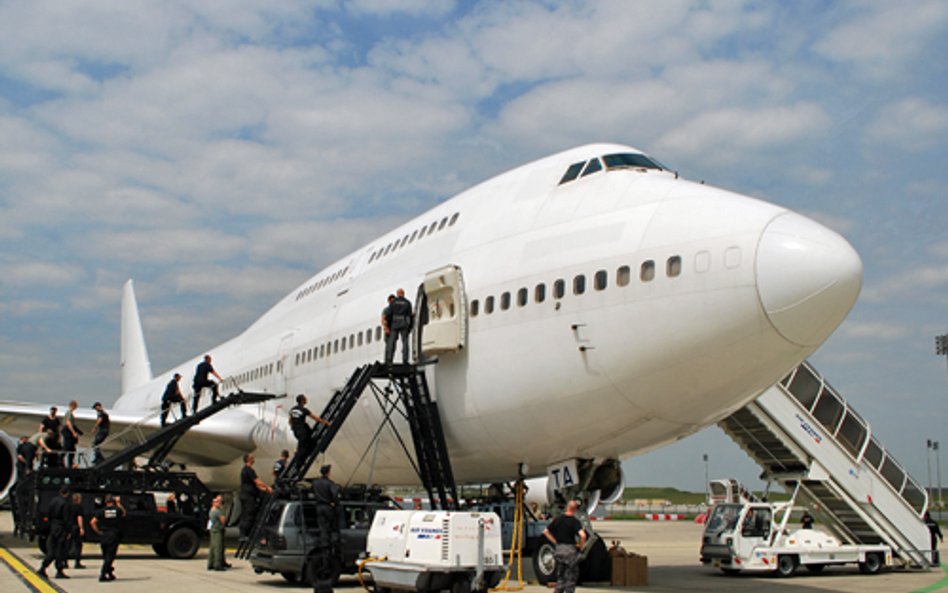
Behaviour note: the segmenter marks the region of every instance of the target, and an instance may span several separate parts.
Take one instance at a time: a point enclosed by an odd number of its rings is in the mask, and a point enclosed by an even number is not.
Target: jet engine
[[[582,468],[579,483],[586,485],[570,495],[578,497],[585,502],[586,512],[591,515],[600,504],[611,504],[620,500],[624,491],[624,475],[619,460],[611,459],[598,465],[586,464],[580,464]],[[525,481],[527,489],[525,500],[528,504],[534,502],[541,506],[561,503],[563,499],[563,494],[556,492],[548,476],[529,479]]]
[[[0,501],[5,501],[17,479],[16,472],[16,455],[17,441],[4,432],[0,430]]]

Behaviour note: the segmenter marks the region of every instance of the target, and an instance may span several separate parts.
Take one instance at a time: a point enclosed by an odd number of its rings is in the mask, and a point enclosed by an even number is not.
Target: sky
[[[815,218],[844,235],[861,255],[866,270],[863,291],[849,318],[810,360],[868,421],[880,439],[921,483],[927,483],[926,439],[948,444],[948,368],[934,353],[934,336],[948,332],[948,13],[946,2],[803,1],[790,3],[726,1],[469,2],[446,0],[141,1],[66,1],[0,2],[0,399],[41,402],[114,400],[119,390],[118,341],[121,286],[133,277],[154,371],[161,371],[236,334],[319,268],[479,181],[548,154],[591,142],[618,142],[642,149],[686,177],[764,199]],[[627,484],[703,489],[706,453],[712,477],[735,476],[758,487],[756,467],[715,426],[669,447],[626,462]]]

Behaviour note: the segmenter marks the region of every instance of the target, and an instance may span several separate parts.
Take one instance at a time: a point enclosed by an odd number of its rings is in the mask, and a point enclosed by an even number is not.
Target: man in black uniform
[[[257,508],[257,502],[261,492],[269,493],[273,490],[259,478],[253,468],[254,456],[248,453],[243,456],[245,464],[240,473],[240,483],[239,496],[241,507],[241,513],[239,521],[239,537],[243,540],[249,537],[255,519]]]
[[[808,511],[804,511],[804,513],[801,518],[801,525],[803,529],[813,529],[814,520],[812,516],[810,515]]]
[[[186,403],[183,395],[180,390],[179,382],[182,377],[179,373],[175,373],[173,377],[166,386],[166,388],[162,396],[161,407],[160,423],[162,427],[166,425],[167,417],[173,404],[178,402],[182,418],[186,417]]]
[[[47,452],[44,447],[43,461],[42,466],[49,468],[56,468],[61,467],[61,459],[60,455],[62,446],[60,439],[61,424],[60,420],[57,416],[58,408],[52,405],[48,415],[43,418],[39,427],[39,432],[46,433],[44,442],[51,451]]]
[[[586,543],[587,535],[580,521],[575,516],[579,504],[574,500],[569,500],[564,513],[556,517],[542,533],[555,547],[556,571],[556,582],[555,593],[574,593],[579,574],[579,561],[580,551]]]
[[[96,464],[104,459],[101,453],[100,446],[108,437],[110,430],[110,418],[107,412],[105,412],[100,402],[96,402],[92,407],[97,413],[97,418],[93,428],[93,442],[92,440],[93,456],[92,463]]]
[[[103,561],[99,579],[100,582],[114,581],[116,578],[114,572],[113,564],[116,557],[121,538],[121,523],[126,513],[118,497],[114,497],[110,494],[105,494],[104,507],[95,513],[89,525],[99,535]]]
[[[37,449],[35,444],[31,443],[28,437],[22,435],[16,449],[16,466],[18,479],[24,479],[32,473]]]
[[[297,404],[289,410],[289,424],[294,435],[298,442],[298,449],[302,445],[303,441],[309,437],[311,430],[307,422],[307,418],[311,418],[318,422],[328,426],[329,422],[318,416],[305,407],[308,401],[304,394],[299,394],[296,398]]]
[[[214,375],[220,381],[224,381],[211,364],[212,360],[211,356],[207,354],[196,368],[192,386],[194,395],[194,402],[192,408],[192,412],[196,412],[199,407],[199,403],[202,392],[204,388],[211,388],[212,392],[212,403],[216,403],[219,397],[218,384],[209,378],[209,375]]]
[[[931,551],[932,563],[937,566],[940,564],[940,556],[937,548],[939,542],[943,542],[943,535],[939,524],[933,519],[927,510],[924,516],[924,521],[930,532],[931,542]]]
[[[318,545],[323,552],[322,557],[322,562],[314,562],[311,568],[311,579],[314,584],[314,591],[320,593],[332,591],[333,564],[336,560],[333,556],[333,552],[339,553],[340,533],[338,521],[339,503],[339,486],[330,478],[331,466],[327,464],[320,467],[320,477],[312,482],[312,488],[316,505],[316,516],[318,531]]]
[[[82,497],[80,493],[74,493],[71,498],[69,527],[70,531],[70,548],[68,556],[74,560],[74,568],[79,569],[85,568],[81,561],[84,536],[85,535],[84,520],[84,512],[82,502]]]
[[[382,324],[385,331],[386,341],[385,364],[392,365],[397,340],[401,337],[402,345],[402,362],[407,365],[409,356],[409,336],[411,331],[413,318],[411,302],[405,296],[404,290],[399,287],[394,298],[390,296],[388,306],[383,310],[382,319]]]
[[[339,486],[330,478],[331,466],[327,464],[320,467],[320,477],[312,482],[312,488],[316,505],[316,514],[320,545],[324,547],[329,546],[330,542],[335,542],[338,538],[339,531],[337,523],[337,512],[339,500]]]
[[[289,462],[289,451],[285,449],[281,451],[281,454],[274,464],[273,471],[274,484],[286,468]]]
[[[68,527],[70,518],[69,490],[67,486],[62,486],[59,491],[59,495],[51,500],[47,512],[50,530],[47,539],[45,556],[38,573],[42,578],[49,579],[46,571],[47,567],[55,562],[56,570],[56,578],[66,579],[71,578],[63,572],[67,564],[67,556],[70,531]]]

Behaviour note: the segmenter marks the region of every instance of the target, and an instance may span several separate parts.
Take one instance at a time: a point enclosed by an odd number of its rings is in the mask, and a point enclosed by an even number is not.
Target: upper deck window
[[[608,170],[624,168],[640,168],[662,170],[666,168],[656,161],[642,154],[632,153],[617,153],[603,156],[603,160]]]

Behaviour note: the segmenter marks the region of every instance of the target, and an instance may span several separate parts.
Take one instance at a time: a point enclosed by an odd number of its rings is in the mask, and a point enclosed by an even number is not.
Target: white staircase
[[[872,435],[869,425],[808,363],[803,363],[779,383],[770,388],[754,401],[720,422],[719,426],[759,464],[768,476],[789,490],[800,484],[798,499],[808,506],[817,520],[844,541],[855,544],[885,543],[890,546],[903,565],[927,568],[931,565],[929,532],[922,519],[928,503],[928,495],[888,453]]]

